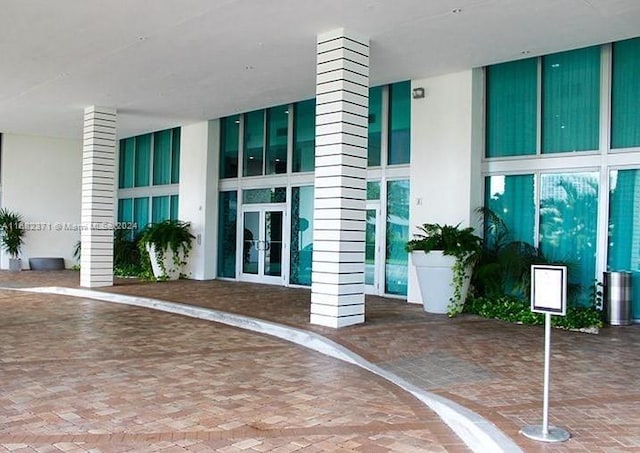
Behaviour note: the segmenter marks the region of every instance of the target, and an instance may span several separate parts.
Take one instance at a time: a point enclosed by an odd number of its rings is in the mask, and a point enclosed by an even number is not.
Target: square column
[[[81,222],[81,257],[80,286],[85,287],[113,286],[113,247],[116,191],[115,184],[116,116],[115,109],[91,106],[85,109],[84,118]]]
[[[316,124],[314,212],[314,244],[312,270],[311,323],[335,328],[364,322],[364,285],[367,159],[368,131],[369,53],[369,40],[340,29],[318,36],[317,55]]]

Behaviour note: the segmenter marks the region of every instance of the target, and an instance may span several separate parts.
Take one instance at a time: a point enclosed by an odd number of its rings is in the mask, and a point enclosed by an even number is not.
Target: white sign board
[[[564,316],[566,312],[567,274],[567,267],[558,265],[532,265],[531,270],[531,311],[538,313],[549,313]]]

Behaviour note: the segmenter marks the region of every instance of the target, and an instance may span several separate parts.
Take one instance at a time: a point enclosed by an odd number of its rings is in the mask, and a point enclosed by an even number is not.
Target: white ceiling
[[[100,0],[0,0],[0,131],[27,134],[81,138],[83,108],[91,104],[118,108],[118,134],[122,137],[312,97],[315,90],[315,43],[317,34],[337,28],[346,28],[371,37],[371,85],[441,74],[508,60],[543,54],[640,36],[640,0]]]

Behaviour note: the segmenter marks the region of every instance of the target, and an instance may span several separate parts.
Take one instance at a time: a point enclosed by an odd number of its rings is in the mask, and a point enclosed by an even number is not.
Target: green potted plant
[[[154,277],[158,280],[176,279],[180,277],[182,269],[187,261],[189,253],[192,247],[191,242],[194,237],[190,232],[190,223],[177,220],[166,220],[162,222],[150,224],[143,230],[139,238],[138,245],[142,257],[152,268]]]
[[[22,270],[22,262],[19,256],[24,240],[25,230],[22,216],[3,207],[0,211],[0,243],[4,251],[10,255],[9,262],[9,270],[15,272]]]
[[[420,232],[414,235],[414,239],[407,242],[406,249],[411,253],[412,263],[416,267],[417,275],[425,311],[432,313],[446,313],[451,317],[461,312],[466,296],[473,267],[482,249],[482,239],[474,233],[474,229],[470,227],[462,228],[460,224],[454,225],[427,223],[418,227]]]

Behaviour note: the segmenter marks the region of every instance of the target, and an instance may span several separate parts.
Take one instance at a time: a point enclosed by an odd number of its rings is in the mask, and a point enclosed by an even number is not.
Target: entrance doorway
[[[252,205],[243,210],[242,222],[241,253],[241,270],[240,274],[242,280],[263,283],[284,284],[285,254],[285,210],[281,207]]]
[[[365,254],[365,293],[379,295],[384,293],[384,262],[382,254],[382,247],[384,234],[381,219],[381,210],[379,202],[375,202],[368,201],[366,211],[366,231]]]

